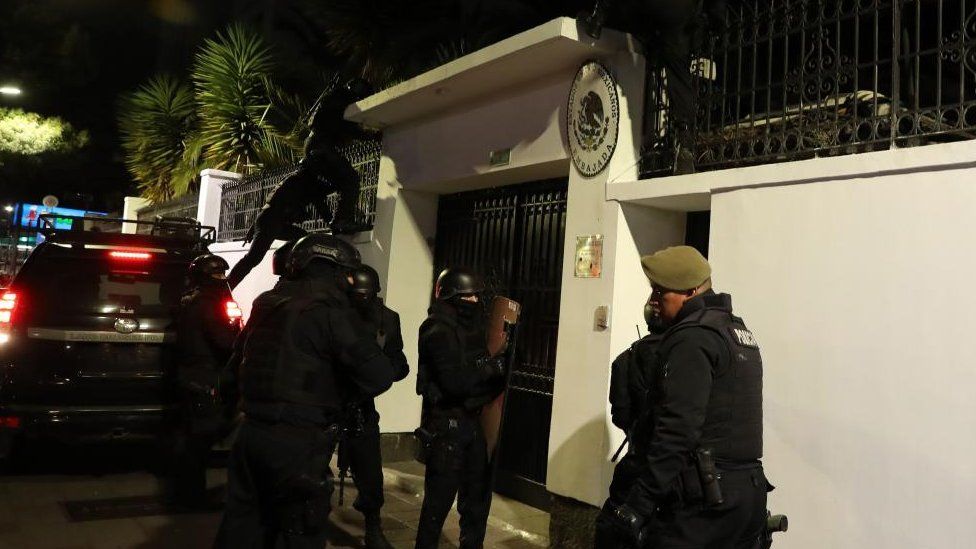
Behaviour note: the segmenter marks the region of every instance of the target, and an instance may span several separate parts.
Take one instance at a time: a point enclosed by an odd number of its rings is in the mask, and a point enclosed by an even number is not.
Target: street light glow
[[[20,88],[12,86],[4,86],[0,88],[0,94],[7,95],[19,95],[23,92]]]
[[[4,206],[4,211],[9,213],[14,211],[12,210],[14,209],[11,205],[8,205]]]

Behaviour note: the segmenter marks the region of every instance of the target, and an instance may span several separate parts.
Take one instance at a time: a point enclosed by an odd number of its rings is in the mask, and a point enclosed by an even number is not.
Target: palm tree
[[[199,144],[194,134],[197,122],[194,98],[191,88],[170,75],[158,75],[134,92],[122,98],[119,121],[126,166],[138,184],[143,196],[155,202],[165,200],[186,193],[193,182],[199,155]]]
[[[292,122],[301,117],[294,113],[302,111],[302,101],[276,87],[272,81],[273,61],[271,51],[259,34],[240,24],[234,24],[214,39],[207,40],[197,57],[192,73],[200,122],[200,134],[203,144],[203,160],[208,167],[229,170],[245,174],[259,167],[289,164],[297,161],[301,153],[301,133]]]

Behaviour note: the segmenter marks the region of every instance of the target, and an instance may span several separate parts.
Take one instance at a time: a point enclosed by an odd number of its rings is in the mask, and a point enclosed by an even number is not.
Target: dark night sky
[[[166,71],[185,77],[198,44],[228,23],[242,6],[269,2],[215,0],[1,0],[0,5],[0,82],[18,84],[25,92],[19,97],[0,96],[0,106],[17,107],[46,115],[59,116],[91,134],[91,143],[80,156],[68,162],[51,162],[41,166],[0,166],[0,200],[36,201],[46,194],[57,194],[64,206],[84,206],[84,198],[71,196],[81,191],[93,195],[93,209],[120,209],[122,195],[135,193],[121,160],[116,124],[116,107],[120,93],[133,90],[157,72]]]
[[[327,54],[316,31],[310,29],[300,6],[329,0],[0,0],[0,85],[17,84],[25,93],[19,97],[0,96],[0,105],[63,118],[80,130],[89,131],[92,141],[82,153],[58,161],[10,162],[0,168],[0,202],[22,201],[37,202],[46,194],[56,194],[65,206],[86,207],[86,199],[77,193],[90,194],[90,208],[110,211],[120,209],[123,195],[137,193],[124,167],[116,123],[116,112],[120,94],[133,90],[159,71],[186,78],[195,53],[203,41],[238,19],[262,31],[279,61],[276,77],[289,90],[315,96],[323,70],[344,64]],[[409,29],[467,10],[489,14],[487,25],[506,29],[502,35],[515,33],[554,15],[571,13],[592,0],[444,0],[423,0],[410,10],[417,22],[393,21],[394,26]],[[373,0],[380,4],[402,0]]]

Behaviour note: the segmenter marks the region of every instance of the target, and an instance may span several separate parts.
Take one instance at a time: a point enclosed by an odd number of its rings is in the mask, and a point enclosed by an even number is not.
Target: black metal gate
[[[435,275],[450,264],[468,266],[485,275],[489,290],[510,297],[524,305],[516,359],[506,409],[506,420],[500,448],[499,474],[496,485],[498,491],[539,507],[547,507],[548,497],[545,489],[558,323],[566,212],[567,180],[561,179],[442,196],[440,200],[435,257]]]

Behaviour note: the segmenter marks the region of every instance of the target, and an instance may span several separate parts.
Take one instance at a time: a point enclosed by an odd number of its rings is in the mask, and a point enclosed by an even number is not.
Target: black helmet
[[[351,269],[357,268],[362,264],[359,252],[356,248],[347,242],[333,235],[322,233],[314,233],[303,237],[295,242],[285,263],[286,267],[285,271],[288,276],[294,276],[300,273],[314,260],[323,260],[339,266]]]
[[[444,270],[439,274],[436,284],[435,293],[437,300],[447,300],[459,295],[473,295],[484,291],[484,285],[481,277],[472,270],[461,267],[452,267]]]
[[[295,244],[295,241],[288,241],[273,252],[272,259],[272,273],[277,276],[286,276],[286,262],[291,251]]]
[[[190,279],[194,282],[197,283],[215,279],[214,275],[224,275],[229,268],[229,264],[222,257],[212,254],[205,254],[197,257],[190,263],[188,271]]]
[[[363,264],[352,273],[353,283],[350,289],[351,292],[373,296],[379,293],[380,289],[379,276],[375,269],[368,265]]]

